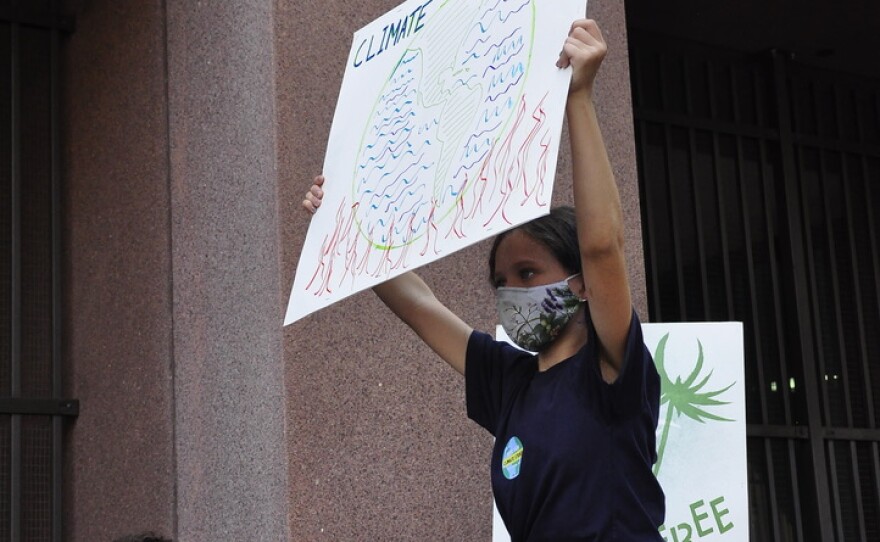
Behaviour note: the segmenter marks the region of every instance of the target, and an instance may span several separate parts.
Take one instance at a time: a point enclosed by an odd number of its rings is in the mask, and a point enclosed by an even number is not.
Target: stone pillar
[[[251,540],[283,541],[289,538],[286,418],[281,327],[284,303],[280,274],[277,197],[274,30],[273,2],[253,0],[236,2],[72,0],[67,4],[78,29],[65,40],[65,89],[66,342],[68,395],[81,399],[81,414],[68,434],[65,541],[89,542],[149,531],[180,541]]]
[[[206,2],[168,0],[167,21],[174,366],[176,475],[177,487],[177,537],[182,540],[287,540],[287,485],[284,376],[283,372],[277,198],[273,25],[273,3],[264,1]]]

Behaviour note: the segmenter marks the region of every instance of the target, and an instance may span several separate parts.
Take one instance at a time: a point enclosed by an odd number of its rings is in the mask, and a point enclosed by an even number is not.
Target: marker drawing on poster
[[[301,253],[285,319],[285,325],[348,296],[549,212],[570,70],[555,68],[560,48],[572,21],[585,15],[585,0],[418,0],[406,2],[355,33],[328,142],[323,172],[326,179],[322,209],[313,218]]]
[[[658,459],[653,468],[666,496],[666,520],[659,533],[666,542],[737,542],[749,539],[743,333],[742,323],[649,323],[642,326],[645,343],[652,354],[661,379],[661,401],[657,434]],[[510,542],[509,537],[496,507],[493,522],[493,542]],[[510,342],[499,325],[495,337]]]

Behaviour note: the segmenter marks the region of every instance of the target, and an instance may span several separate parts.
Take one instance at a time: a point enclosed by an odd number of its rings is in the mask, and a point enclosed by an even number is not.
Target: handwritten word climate
[[[359,45],[356,52],[353,65],[357,68],[376,57],[383,52],[397,45],[402,40],[418,32],[424,27],[425,9],[434,0],[428,0],[406,16],[393,23],[387,25],[383,28],[381,37],[376,41],[377,35],[371,35],[368,39],[364,38]]]

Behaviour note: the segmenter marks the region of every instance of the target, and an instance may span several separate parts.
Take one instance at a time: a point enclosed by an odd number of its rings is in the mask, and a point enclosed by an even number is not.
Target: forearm
[[[619,194],[601,133],[593,104],[589,96],[570,96],[567,111],[573,158],[573,188],[583,273],[592,321],[599,338],[602,359],[616,375],[621,368],[631,316],[631,294],[629,289],[623,245],[623,232],[622,213]]]
[[[435,299],[434,294],[424,281],[414,272],[408,272],[373,287],[375,293],[391,311],[406,323],[411,325],[408,319],[411,319],[410,312],[421,303],[428,299]]]
[[[569,96],[566,111],[570,136],[573,174],[573,196],[578,218],[578,231],[582,254],[586,257],[592,254],[603,254],[609,251],[622,250],[623,236],[622,212],[619,193],[601,132],[593,102],[589,93],[584,92]]]
[[[466,348],[472,329],[440,302],[422,279],[413,272],[408,272],[374,287],[374,291],[383,302],[405,323],[417,333],[422,340],[459,373],[464,374]]]

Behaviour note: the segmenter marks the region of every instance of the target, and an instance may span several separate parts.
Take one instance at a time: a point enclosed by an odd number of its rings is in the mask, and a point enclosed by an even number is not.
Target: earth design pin
[[[522,461],[523,453],[524,448],[520,439],[514,436],[509,440],[504,449],[501,462],[503,475],[509,480],[516,478],[519,474]]]

